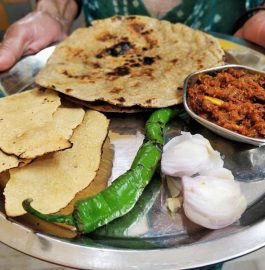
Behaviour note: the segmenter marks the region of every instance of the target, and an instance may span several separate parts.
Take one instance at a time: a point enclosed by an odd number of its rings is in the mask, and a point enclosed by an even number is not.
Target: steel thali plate
[[[128,214],[106,228],[97,231],[90,235],[72,239],[57,237],[44,233],[37,232],[24,224],[7,218],[4,214],[4,199],[0,198],[0,241],[11,247],[34,257],[65,266],[81,269],[187,269],[212,264],[241,256],[265,246],[265,147],[258,147],[230,141],[222,138],[201,126],[187,115],[183,115],[180,119],[172,121],[167,136],[167,140],[183,131],[189,131],[193,134],[199,133],[209,139],[214,148],[223,154],[225,167],[231,170],[239,182],[248,202],[248,208],[239,221],[228,227],[220,230],[207,230],[188,221],[181,211],[175,215],[170,215],[165,206],[165,199],[167,195],[163,177],[156,177],[146,189],[136,207]],[[0,74],[0,86],[4,96],[22,91],[34,85],[34,77],[44,64],[55,47],[50,47],[33,56],[27,57],[22,60],[8,72]],[[264,54],[246,45],[241,45],[229,40],[226,36],[218,36],[221,44],[233,61],[259,69],[265,70],[265,58]],[[111,121],[110,131],[129,137],[134,142],[138,135],[143,133],[145,121],[148,115],[108,114]],[[119,161],[128,159],[126,151],[122,151]]]

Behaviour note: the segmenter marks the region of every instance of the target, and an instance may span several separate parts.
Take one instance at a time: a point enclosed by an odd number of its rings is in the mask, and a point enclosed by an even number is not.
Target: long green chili
[[[135,224],[142,219],[152,206],[159,193],[161,185],[161,181],[158,177],[154,176],[151,181],[144,190],[142,194],[137,202],[133,208],[128,213],[121,217],[116,219],[101,227],[97,229],[93,232],[93,236],[99,237],[100,236],[112,236],[120,238],[121,237],[127,236],[128,230]]]
[[[88,233],[103,225],[104,225],[115,219],[124,215],[132,209],[138,200],[144,189],[150,181],[161,158],[164,141],[164,137],[165,127],[168,121],[184,110],[181,109],[162,108],[152,113],[146,124],[146,141],[141,147],[137,153],[130,169],[125,173],[119,177],[107,188],[96,195],[79,201],[75,204],[73,212],[68,215],[42,214],[30,206],[31,200],[24,200],[23,205],[24,209],[29,213],[43,220],[50,222],[64,223],[70,225],[75,226],[78,232],[83,233]]]

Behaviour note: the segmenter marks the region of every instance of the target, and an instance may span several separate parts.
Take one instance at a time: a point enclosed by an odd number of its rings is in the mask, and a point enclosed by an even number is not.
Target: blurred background
[[[9,25],[21,18],[34,9],[34,8],[36,1],[34,0],[0,0],[0,41],[2,40],[5,32]],[[83,22],[83,18],[82,13],[77,20],[75,22],[73,26],[73,29],[80,26],[84,25]]]
[[[35,1],[23,0],[0,0],[0,40],[2,40],[4,34],[8,26],[13,22],[24,16],[29,12],[31,11],[34,6]]]

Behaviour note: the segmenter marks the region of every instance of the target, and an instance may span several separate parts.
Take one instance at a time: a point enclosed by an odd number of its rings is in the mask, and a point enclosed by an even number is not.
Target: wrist
[[[76,1],[74,0],[39,0],[36,5],[35,12],[45,13],[46,14],[61,24],[66,31],[68,31],[71,25],[77,14],[78,10],[78,6]]]

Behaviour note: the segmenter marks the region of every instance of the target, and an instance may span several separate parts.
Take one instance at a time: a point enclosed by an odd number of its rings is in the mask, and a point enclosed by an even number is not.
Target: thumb
[[[7,32],[2,43],[0,43],[0,71],[2,71],[8,69],[17,62],[18,59],[22,56],[24,52],[25,44],[27,41],[23,35],[23,33],[19,33],[14,29],[15,30],[7,31]]]

